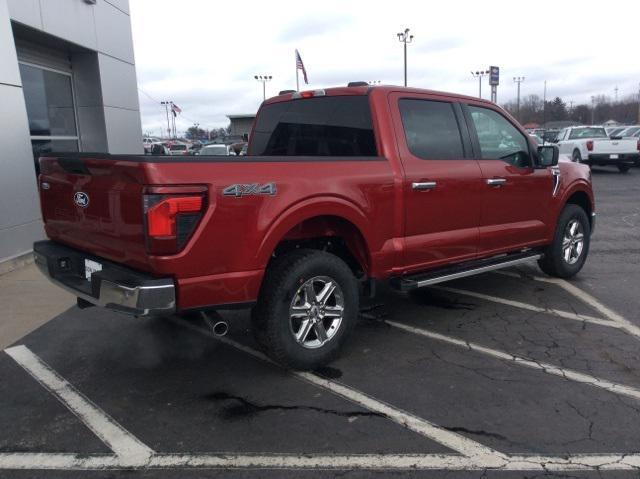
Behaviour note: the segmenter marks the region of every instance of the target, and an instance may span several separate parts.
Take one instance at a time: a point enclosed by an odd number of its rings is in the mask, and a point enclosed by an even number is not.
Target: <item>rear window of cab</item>
[[[329,96],[293,100],[266,105],[260,110],[253,133],[251,147],[251,154],[261,156],[327,156],[350,157],[376,157],[377,153],[368,96]]]

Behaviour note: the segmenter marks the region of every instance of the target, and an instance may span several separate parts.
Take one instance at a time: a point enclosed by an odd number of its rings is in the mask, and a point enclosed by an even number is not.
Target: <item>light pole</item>
[[[478,78],[479,82],[479,98],[482,98],[482,78],[490,73],[490,71],[488,70],[482,70],[478,71],[474,71],[476,72],[471,71],[471,73],[474,78]]]
[[[591,125],[594,125],[595,123],[595,96],[591,96],[592,109],[591,110]]]
[[[263,87],[263,101],[266,100],[266,82],[273,80],[271,75],[254,75],[255,80],[256,80],[262,83]]]
[[[199,139],[198,136],[199,138],[198,132],[199,134],[199,123],[194,123],[194,139]]]
[[[166,114],[167,126],[167,139],[168,137],[169,139],[171,130],[168,110],[169,112],[169,105],[173,102],[166,100],[168,101],[161,101],[161,105],[164,105]]]
[[[403,32],[397,33],[398,40],[404,45],[404,86],[407,87],[407,45],[413,41],[414,36],[409,34],[410,29],[406,28]]]
[[[521,83],[525,81],[525,77],[523,76],[521,77],[513,77],[513,81],[518,84],[517,85],[517,118],[521,123],[520,110],[520,87]]]
[[[368,81],[368,84],[373,86],[382,84],[380,80],[370,80],[372,81]]]

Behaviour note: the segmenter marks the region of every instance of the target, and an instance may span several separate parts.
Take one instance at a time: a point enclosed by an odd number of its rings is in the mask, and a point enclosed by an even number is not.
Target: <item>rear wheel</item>
[[[579,205],[567,204],[559,216],[553,243],[545,249],[544,256],[538,263],[541,269],[549,275],[562,278],[568,278],[573,276],[581,270],[587,257],[590,243],[590,224],[586,212]]]
[[[630,165],[626,164],[620,164],[617,166],[620,172],[624,174],[628,173],[628,172],[630,169]]]
[[[576,149],[576,150],[573,151],[572,158],[573,162],[580,163],[582,162],[582,159],[580,151]]]
[[[356,322],[358,310],[359,296],[356,279],[347,264],[335,255],[315,250],[297,250],[277,259],[267,272],[258,303],[252,314],[254,335],[267,354],[276,361],[296,369],[314,369],[325,365],[336,357]]]

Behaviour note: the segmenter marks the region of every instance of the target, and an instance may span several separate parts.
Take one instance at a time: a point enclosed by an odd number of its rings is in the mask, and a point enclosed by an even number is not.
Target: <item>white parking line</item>
[[[489,462],[505,457],[501,453],[459,434],[447,430],[439,426],[370,396],[362,392],[335,381],[306,372],[288,370],[291,375],[326,390],[368,410],[382,414],[388,419],[414,432],[432,440],[467,457],[484,457]],[[215,339],[265,362],[276,365],[273,361],[260,352],[226,337],[220,337]],[[198,327],[185,322],[176,321],[174,322],[213,339],[210,333]]]
[[[21,345],[6,349],[5,352],[75,415],[120,458],[120,461],[131,465],[144,464],[154,452],[122,427],[113,419],[79,392],[67,381],[59,375],[25,346]]]
[[[487,470],[510,471],[620,471],[640,469],[640,454],[576,454],[564,456],[508,455],[488,463],[460,455],[414,454],[374,454],[352,455],[302,454],[241,454],[223,452],[216,454],[153,454],[144,466],[131,466],[115,455],[82,455],[59,453],[0,453],[0,470],[110,470],[128,468],[174,470],[197,469],[268,469],[369,470]]]
[[[619,327],[640,340],[640,327],[631,322],[602,303],[590,294],[564,279],[548,277],[535,276],[531,276],[511,271],[495,271],[491,273],[500,275],[522,279],[532,279],[536,281],[554,284],[564,289],[575,297],[592,307],[614,323]]]
[[[444,291],[476,298],[535,312],[550,314],[560,317],[564,319],[568,319],[586,323],[590,323],[620,329],[624,328],[624,326],[614,321],[608,320],[586,315],[549,308],[541,307],[522,302],[461,289],[441,286],[432,286],[433,289]]]
[[[424,329],[411,326],[398,322],[387,320],[386,323],[404,331],[447,343],[452,345],[494,357],[494,358],[511,362],[517,365],[539,370],[547,374],[560,377],[580,383],[603,389],[616,394],[640,400],[640,390],[624,385],[599,378],[572,370],[560,367],[547,363],[533,360],[490,348]]]

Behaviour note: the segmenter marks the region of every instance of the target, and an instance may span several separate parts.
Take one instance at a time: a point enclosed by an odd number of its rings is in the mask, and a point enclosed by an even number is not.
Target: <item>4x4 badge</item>
[[[276,184],[272,183],[260,184],[254,183],[252,184],[235,184],[227,186],[223,190],[223,195],[239,197],[251,195],[267,195],[274,196],[277,192]]]

